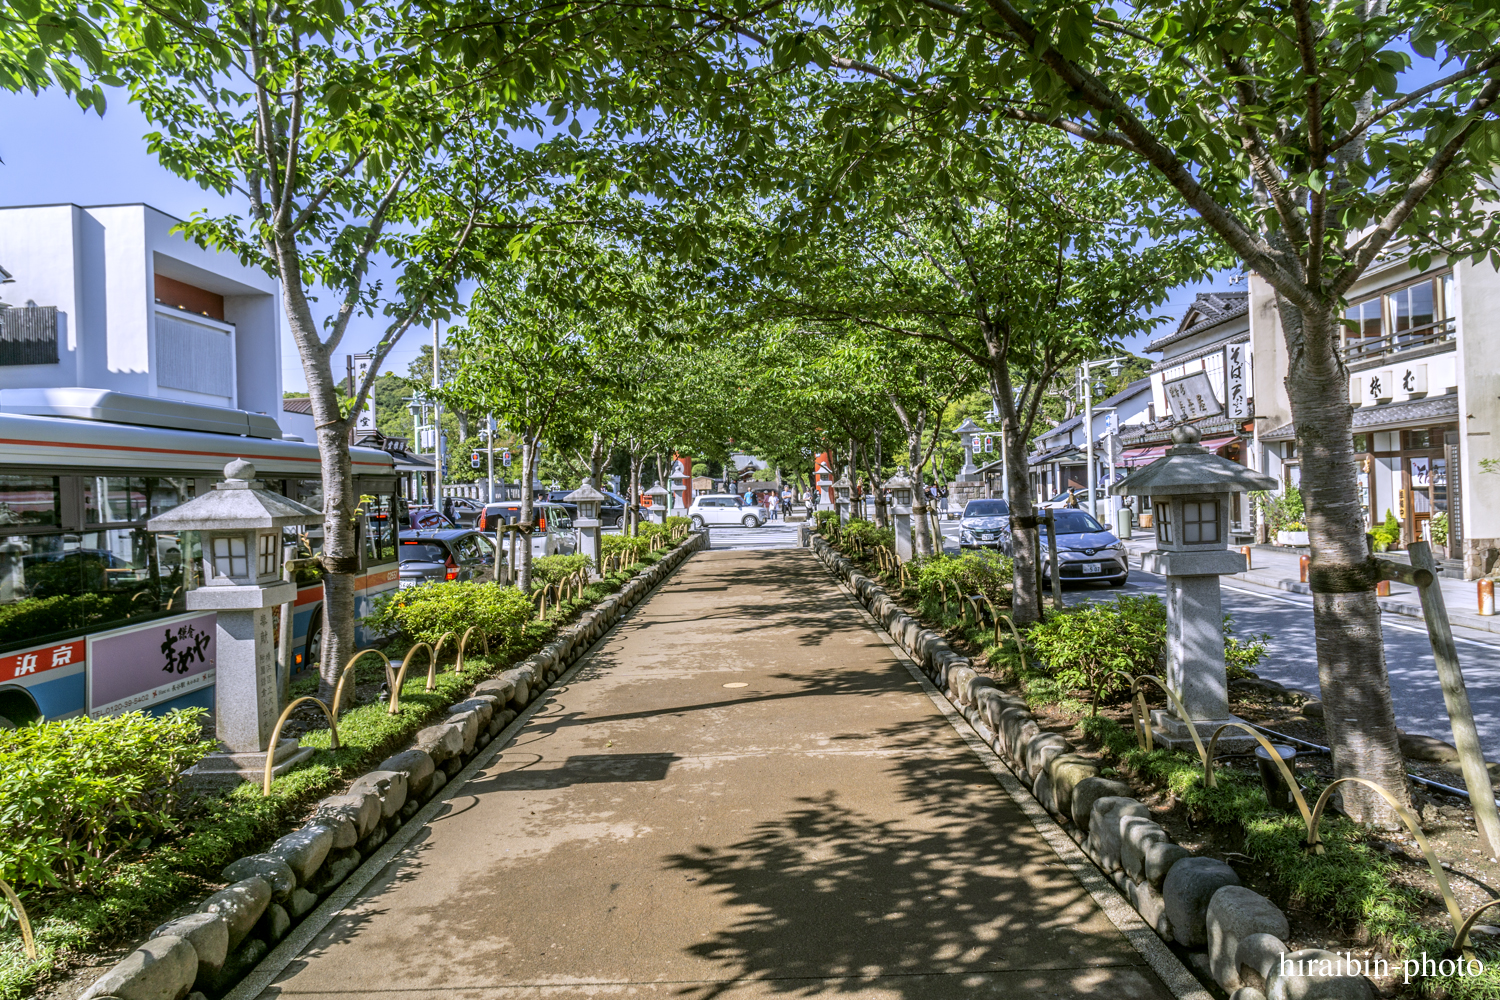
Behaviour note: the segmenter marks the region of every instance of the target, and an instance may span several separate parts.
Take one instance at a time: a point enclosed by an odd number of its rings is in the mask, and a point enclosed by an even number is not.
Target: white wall
[[[1479,463],[1485,459],[1500,459],[1500,346],[1494,316],[1500,304],[1500,276],[1486,261],[1476,266],[1465,263],[1455,268],[1458,299],[1456,371],[1464,373],[1458,384],[1461,473],[1462,522],[1466,547],[1497,544],[1500,528],[1500,476],[1482,473]]]

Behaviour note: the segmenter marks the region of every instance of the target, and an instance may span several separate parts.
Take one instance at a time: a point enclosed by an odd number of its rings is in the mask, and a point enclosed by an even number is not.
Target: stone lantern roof
[[[913,489],[913,483],[907,474],[905,466],[898,466],[896,473],[882,485],[884,489],[888,489],[893,491],[902,489],[909,490]]]
[[[652,487],[644,491],[644,495],[655,497],[662,497],[668,495],[668,490],[658,483]]]
[[[975,433],[983,433],[987,431],[975,422],[972,418],[965,418],[965,420],[951,432],[956,435],[963,436]]]
[[[237,458],[225,466],[225,481],[214,486],[214,491],[195,498],[149,520],[146,528],[151,532],[226,531],[297,526],[319,522],[323,516],[321,512],[266,489],[263,483],[255,480],[256,471],[253,463]]]
[[[1258,490],[1275,490],[1281,485],[1275,478],[1259,473],[1210,452],[1199,443],[1200,434],[1194,426],[1185,424],[1172,429],[1173,446],[1159,459],[1135,471],[1113,486],[1111,493],[1123,496],[1165,496],[1210,493],[1227,493]]]
[[[594,487],[590,479],[585,478],[580,487],[563,498],[565,502],[575,503],[592,501],[597,503],[601,503],[609,498]]]

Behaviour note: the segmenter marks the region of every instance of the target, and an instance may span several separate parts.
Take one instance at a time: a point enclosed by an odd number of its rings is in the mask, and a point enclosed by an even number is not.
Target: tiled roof
[[[1370,407],[1356,408],[1353,415],[1353,428],[1357,430],[1428,421],[1435,421],[1456,417],[1458,413],[1458,397],[1451,393],[1440,396]],[[1295,436],[1295,424],[1290,422],[1261,435],[1260,441],[1282,441],[1293,440]]]
[[[310,398],[302,397],[296,397],[283,399],[283,411],[287,412],[312,415],[312,407]]]
[[[1248,292],[1210,292],[1199,294],[1183,318],[1175,332],[1163,336],[1151,342],[1146,349],[1147,353],[1157,352],[1171,344],[1194,335],[1226,321],[1248,314]]]

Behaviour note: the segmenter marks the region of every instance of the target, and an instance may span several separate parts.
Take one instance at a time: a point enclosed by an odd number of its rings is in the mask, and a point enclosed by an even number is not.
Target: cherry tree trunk
[[[1315,312],[1302,310],[1277,295],[1290,361],[1286,382],[1301,460],[1301,484],[1312,555],[1309,576],[1324,717],[1338,777],[1361,777],[1379,783],[1403,806],[1410,803],[1404,760],[1400,752],[1384,652],[1381,617],[1375,593],[1375,565],[1368,546],[1352,439],[1352,408],[1348,400],[1348,373],[1339,355],[1339,314],[1333,306]],[[1341,787],[1346,812],[1357,821],[1392,829],[1401,823],[1380,795],[1352,783]]]

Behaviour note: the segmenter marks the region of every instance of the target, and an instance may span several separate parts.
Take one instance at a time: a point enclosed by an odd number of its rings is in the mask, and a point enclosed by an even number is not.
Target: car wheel
[[[701,530],[704,526],[705,523],[703,518],[698,515],[693,515],[691,518],[691,524],[694,530]]]
[[[320,662],[323,637],[323,619],[321,607],[314,612],[304,644],[303,669],[316,669]]]
[[[760,521],[752,515],[748,515],[742,519],[742,525],[746,528],[754,528],[760,526]]]

